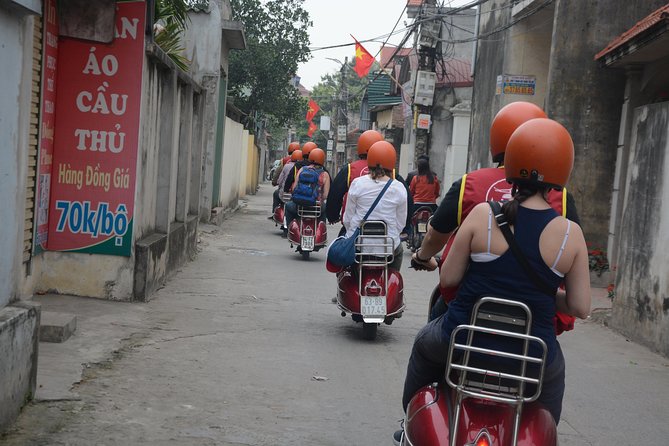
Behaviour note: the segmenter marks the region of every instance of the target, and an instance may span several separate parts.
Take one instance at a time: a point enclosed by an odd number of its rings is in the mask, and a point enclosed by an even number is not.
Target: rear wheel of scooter
[[[309,260],[310,256],[310,251],[301,251],[301,253],[303,260]]]
[[[375,339],[377,334],[378,324],[374,323],[367,323],[363,322],[363,338],[366,340],[370,340],[370,341]]]

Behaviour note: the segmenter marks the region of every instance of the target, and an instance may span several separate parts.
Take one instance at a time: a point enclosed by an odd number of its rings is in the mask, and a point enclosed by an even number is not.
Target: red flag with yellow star
[[[352,36],[356,43],[355,46],[355,65],[353,69],[357,73],[360,78],[365,77],[368,73],[375,60],[375,58],[359,43],[356,38]]]
[[[308,137],[312,137],[313,133],[318,129],[318,126],[314,123],[310,121],[309,124],[308,132],[307,133]]]
[[[306,121],[311,122],[317,113],[320,109],[318,105],[314,100],[310,98],[308,104],[308,110],[306,114]]]

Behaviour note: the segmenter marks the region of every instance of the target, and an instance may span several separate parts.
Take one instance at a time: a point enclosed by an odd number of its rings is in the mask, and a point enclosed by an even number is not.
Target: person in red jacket
[[[420,158],[417,162],[417,174],[412,179],[410,185],[410,190],[413,200],[413,204],[412,215],[419,207],[430,207],[433,213],[437,208],[436,202],[440,194],[440,183],[435,174],[431,171],[428,159],[424,158]]]

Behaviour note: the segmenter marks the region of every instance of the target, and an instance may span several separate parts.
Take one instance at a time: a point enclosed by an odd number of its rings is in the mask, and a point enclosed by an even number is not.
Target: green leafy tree
[[[184,50],[183,43],[183,34],[188,24],[188,9],[190,4],[188,0],[156,0],[154,14],[155,21],[154,34],[154,39],[156,43],[173,61],[182,71],[187,71],[190,62],[183,54]]]
[[[307,11],[302,8],[303,0],[231,0],[234,19],[241,21],[244,25],[248,48],[244,51],[231,53],[229,68],[229,91],[234,100],[235,105],[253,117],[257,114],[271,117],[276,124],[283,125],[294,122],[304,113],[305,107],[296,89],[290,82],[297,71],[298,64],[306,61],[310,58],[308,29],[312,24]]]

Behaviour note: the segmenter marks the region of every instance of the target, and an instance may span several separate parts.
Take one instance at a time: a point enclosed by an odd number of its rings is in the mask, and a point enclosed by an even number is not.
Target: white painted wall
[[[236,122],[231,119],[226,117],[225,124],[225,133],[222,162],[221,171],[221,185],[220,194],[222,207],[233,207],[237,205],[240,189],[241,165],[243,152],[246,152],[246,144],[244,138],[244,130],[242,124]]]
[[[0,133],[2,140],[0,147],[0,202],[2,206],[0,213],[0,277],[0,308],[18,298],[23,242],[25,193],[26,179],[28,122],[30,99],[31,77],[32,32],[33,20],[29,17],[22,17],[5,9],[0,4],[0,74],[2,92],[0,96]]]
[[[459,179],[466,173],[469,139],[471,105],[468,101],[450,109],[453,117],[453,126],[452,143],[447,147],[445,160],[441,192],[442,198],[448,190],[453,182]]]

